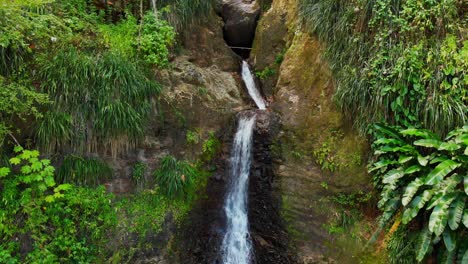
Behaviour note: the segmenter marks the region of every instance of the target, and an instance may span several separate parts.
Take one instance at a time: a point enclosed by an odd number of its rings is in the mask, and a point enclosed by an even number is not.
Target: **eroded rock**
[[[228,45],[236,47],[251,47],[255,34],[256,25],[260,12],[260,7],[256,0],[223,0],[222,16],[225,23],[224,28],[224,36]]]

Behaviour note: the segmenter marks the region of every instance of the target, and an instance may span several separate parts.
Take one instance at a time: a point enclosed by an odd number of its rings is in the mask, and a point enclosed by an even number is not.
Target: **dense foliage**
[[[0,186],[1,190],[0,211],[0,263],[20,263],[21,261],[34,262],[40,259],[46,263],[57,263],[65,261],[80,262],[92,262],[94,257],[102,248],[102,244],[106,242],[107,234],[115,220],[115,215],[110,203],[110,195],[106,194],[104,188],[92,189],[79,188],[68,184],[56,185],[54,178],[54,168],[50,164],[49,160],[39,159],[39,151],[24,150],[20,147],[15,147],[16,156],[10,159],[11,167],[0,167]]]
[[[39,124],[37,131],[39,144],[50,153],[62,149],[80,153],[110,151],[114,156],[123,150],[125,150],[143,134],[148,115],[151,109],[151,97],[159,92],[159,86],[147,78],[135,65],[128,63],[123,57],[110,53],[99,56],[90,56],[73,49],[60,51],[52,58],[45,57],[40,59],[40,77],[43,89],[49,94],[54,101],[54,110],[47,113]]]
[[[421,261],[433,252],[439,261],[451,263],[456,260],[462,263],[468,258],[466,241],[467,231],[465,202],[466,198],[467,149],[468,97],[468,51],[466,9],[462,1],[452,0],[437,1],[427,0],[406,0],[402,1],[364,0],[343,1],[335,0],[301,0],[299,12],[307,28],[325,42],[327,47],[325,56],[330,63],[337,85],[335,99],[343,111],[363,133],[372,132],[374,155],[370,168],[376,188],[382,192],[379,207],[383,212],[379,231],[387,226],[388,221],[394,222],[387,233],[389,261],[393,263],[411,263]],[[383,123],[398,126],[394,128],[377,124],[377,129],[371,128],[374,123]],[[371,242],[379,236],[377,231]]]
[[[148,127],[151,115],[159,113],[157,103],[162,88],[155,79],[154,69],[169,66],[171,53],[176,43],[176,36],[195,20],[200,20],[212,10],[213,1],[158,0],[153,10],[149,1],[124,0],[108,1],[64,0],[14,0],[0,2],[0,248],[0,263],[94,263],[131,261],[133,254],[127,247],[140,247],[150,233],[154,235],[161,231],[167,215],[172,215],[177,222],[185,215],[196,197],[195,193],[206,181],[206,172],[193,168],[187,161],[177,161],[177,170],[181,168],[190,186],[177,193],[178,199],[167,194],[164,184],[159,187],[144,177],[148,166],[139,162],[134,166],[133,177],[140,193],[118,199],[107,193],[102,184],[111,180],[114,172],[99,156],[111,155],[115,158],[137,144]],[[40,148],[50,160],[40,159],[38,151],[23,150],[19,144]],[[109,242],[108,238],[115,236],[123,240]],[[15,154],[9,153],[11,145],[16,145]]]
[[[458,126],[464,125],[468,120],[467,70],[468,66],[468,43],[465,39],[466,35],[467,20],[463,18],[463,1],[449,0],[440,1],[426,0],[408,0],[402,1],[368,0],[343,1],[335,0],[320,1],[315,0],[301,0],[300,12],[308,27],[327,43],[326,57],[328,58],[337,81],[336,99],[346,115],[353,118],[358,126],[365,132],[368,125],[377,122],[387,122],[408,127],[417,124],[443,134]]]
[[[374,143],[375,155],[378,159],[369,170],[374,173],[376,186],[382,190],[379,206],[384,212],[380,223],[384,224],[391,219],[398,210],[403,212],[394,218],[405,225],[418,220],[423,225],[417,245],[416,260],[421,261],[430,250],[431,244],[437,244],[442,238],[449,256],[455,260],[457,249],[461,249],[468,259],[468,251],[460,245],[468,238],[468,210],[464,208],[468,194],[468,126],[452,131],[445,140],[441,140],[439,136],[427,130],[419,129],[406,129],[398,131],[392,128],[378,125],[376,131],[377,139]]]

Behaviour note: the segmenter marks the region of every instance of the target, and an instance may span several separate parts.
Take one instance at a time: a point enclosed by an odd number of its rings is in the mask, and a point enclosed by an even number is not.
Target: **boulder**
[[[222,14],[221,14],[225,23],[224,28],[224,36],[228,45],[236,47],[251,47],[255,35],[256,25],[260,12],[260,7],[256,0],[223,0]]]

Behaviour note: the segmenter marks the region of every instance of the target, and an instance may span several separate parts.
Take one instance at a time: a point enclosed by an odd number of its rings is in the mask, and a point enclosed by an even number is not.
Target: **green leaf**
[[[54,201],[55,199],[53,195],[49,195],[45,197],[45,201],[49,203],[55,202]]]
[[[374,129],[375,127],[377,131],[382,132],[382,133],[392,137],[393,138],[399,139],[399,140],[403,141],[403,140],[400,136],[399,132],[396,130],[390,127],[380,124],[374,124]]]
[[[380,160],[372,165],[372,167],[367,171],[371,172],[382,168],[388,167],[387,166],[392,164],[396,164],[396,161],[390,160],[384,159],[386,160]]]
[[[5,167],[1,167],[0,170],[0,178],[6,177],[11,171],[9,168]]]
[[[457,150],[461,148],[461,146],[455,143],[451,142],[445,142],[441,144],[440,145],[438,149],[439,150],[444,150],[453,151]]]
[[[415,197],[410,204],[405,210],[402,217],[402,222],[405,224],[409,223],[413,218],[417,216],[418,213],[424,206],[432,197],[432,192],[428,190],[425,190],[422,194],[422,195]]]
[[[16,157],[14,157],[10,159],[10,163],[13,165],[17,165],[20,164],[21,160],[18,158]]]
[[[413,156],[406,156],[402,155],[402,157],[401,155],[398,162],[401,164],[403,164],[411,160],[412,158],[413,160]]]
[[[436,236],[440,236],[444,230],[446,225],[448,221],[448,209],[453,200],[457,197],[456,196],[448,197],[449,196],[444,196],[438,200],[438,203],[434,208],[430,216],[429,221],[428,227],[431,232],[435,233]]]
[[[438,165],[435,169],[431,171],[427,177],[426,176],[425,183],[427,185],[434,185],[439,183],[446,176],[461,165],[460,163],[455,162],[451,160],[446,160]]]
[[[384,174],[383,181],[381,182],[388,184],[395,184],[398,180],[399,179],[404,176],[404,172],[400,169],[396,169],[389,171],[385,176]]]
[[[406,129],[399,132],[404,135],[411,136],[422,137],[428,139],[438,139],[438,136],[434,133],[430,131],[425,129],[410,128]]]
[[[429,248],[431,243],[431,239],[432,235],[430,231],[426,228],[424,228],[420,233],[417,245],[416,252],[416,258],[418,262],[421,262],[424,258]]]
[[[417,165],[414,165],[409,167],[404,171],[404,175],[405,174],[407,175],[412,174],[421,170],[421,166]]]
[[[431,156],[424,156],[426,157],[420,156],[417,157],[417,158],[420,165],[422,166],[426,166],[428,164],[430,157]]]
[[[462,220],[465,227],[468,228],[468,210],[466,207],[463,214],[463,220]]]
[[[439,149],[440,145],[441,147],[442,142],[434,139],[422,139],[414,142],[414,145],[418,146],[434,148]]]
[[[460,223],[463,216],[463,213],[465,206],[466,197],[462,197],[464,198],[459,198],[457,199],[450,205],[448,217],[448,223],[451,229],[455,230],[459,227],[459,223]]]
[[[456,237],[454,233],[448,230],[445,230],[443,234],[443,239],[446,247],[449,252],[451,252],[455,250],[456,246]]]
[[[19,153],[19,152],[23,151],[23,148],[20,146],[18,145],[14,147],[14,151],[15,153]]]
[[[405,206],[408,205],[416,193],[418,191],[419,187],[423,185],[423,181],[419,178],[416,178],[415,180],[408,184],[403,195],[402,203],[404,207]]]

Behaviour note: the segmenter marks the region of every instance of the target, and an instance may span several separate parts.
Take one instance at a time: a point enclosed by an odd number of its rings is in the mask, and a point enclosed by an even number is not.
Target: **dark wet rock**
[[[255,34],[256,25],[260,12],[260,5],[254,0],[223,0],[222,16],[225,23],[224,28],[224,36],[228,45],[238,47],[251,47]]]

